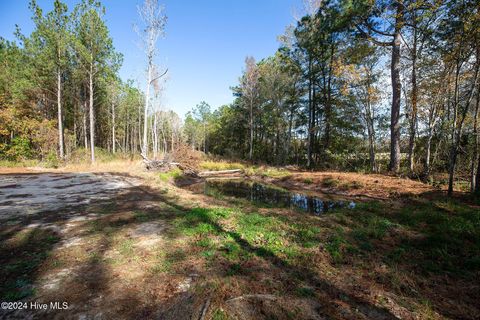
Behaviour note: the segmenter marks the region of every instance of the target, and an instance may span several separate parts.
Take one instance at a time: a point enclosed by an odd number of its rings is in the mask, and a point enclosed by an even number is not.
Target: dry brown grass
[[[415,196],[439,190],[422,182],[404,178],[379,174],[368,174],[344,172],[295,172],[285,179],[272,179],[268,178],[264,179],[288,189],[301,190],[306,190],[329,193],[338,193],[350,196],[363,196],[368,198],[383,199],[393,198],[401,196]]]

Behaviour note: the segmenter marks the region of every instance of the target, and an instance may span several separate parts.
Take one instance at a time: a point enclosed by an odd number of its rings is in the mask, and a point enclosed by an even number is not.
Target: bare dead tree
[[[249,158],[251,162],[253,159],[254,127],[253,123],[254,111],[254,107],[257,102],[259,94],[259,81],[260,73],[257,65],[253,57],[246,57],[245,62],[246,66],[244,74],[241,80],[241,87],[242,95],[244,96],[247,103],[247,107],[249,110],[249,125],[250,133],[249,154]]]
[[[159,37],[164,36],[164,32],[167,20],[163,6],[159,4],[158,0],[145,0],[143,6],[138,7],[138,12],[143,24],[143,28],[139,31],[137,27],[137,31],[142,39],[143,45],[147,58],[147,76],[144,111],[144,119],[143,138],[141,151],[144,156],[147,156],[148,150],[147,136],[148,130],[148,115],[150,99],[150,87],[154,81],[165,75],[168,70],[156,77],[154,75],[154,59],[157,54],[156,44]]]
[[[158,68],[154,66],[154,70],[153,71],[154,75],[153,86],[155,98],[155,103],[157,107],[155,108],[152,121],[152,125],[153,155],[154,159],[156,159],[158,155],[159,148],[158,139],[158,130],[159,112],[161,115],[161,95],[163,88],[160,79]]]

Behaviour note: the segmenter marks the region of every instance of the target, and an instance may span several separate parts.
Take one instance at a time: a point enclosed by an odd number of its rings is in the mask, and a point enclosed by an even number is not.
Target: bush
[[[59,161],[57,157],[56,152],[52,151],[50,151],[47,155],[45,161],[45,166],[48,168],[58,168],[59,164]]]
[[[33,153],[31,145],[30,140],[26,137],[19,136],[12,139],[10,146],[5,148],[7,149],[5,153],[6,159],[11,160],[23,160],[28,159],[32,157]]]

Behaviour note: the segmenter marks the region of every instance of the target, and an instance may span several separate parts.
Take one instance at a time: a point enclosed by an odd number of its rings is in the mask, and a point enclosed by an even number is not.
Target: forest
[[[162,70],[151,60],[148,68],[150,82],[145,93],[130,81],[123,82],[118,76],[123,54],[116,52],[102,17],[104,8],[100,3],[90,1],[80,4],[69,13],[65,5],[57,1],[53,11],[45,14],[33,1],[30,5],[36,28],[30,36],[23,35],[19,27],[16,33],[17,42],[1,41],[2,130],[0,147],[2,158],[9,160],[36,158],[64,161],[82,147],[89,152],[94,162],[95,147],[114,153],[152,153],[155,157],[174,148],[176,144],[187,143],[200,151],[229,158],[279,165],[292,164],[306,168],[401,173],[427,181],[432,172],[449,173],[449,193],[456,183],[475,191],[479,161],[478,116],[479,108],[478,61],[479,49],[478,8],[476,1],[416,1],[393,7],[387,0],[372,4],[360,1],[326,1],[288,28],[279,38],[281,45],[276,53],[257,62],[251,57],[246,57],[244,70],[237,83],[231,84],[234,101],[213,111],[206,102],[201,102],[183,119],[174,112],[158,107],[162,94]],[[145,44],[145,53],[153,59],[156,49]],[[156,39],[164,31],[162,24],[155,32]]]
[[[185,114],[165,106],[165,96],[170,70],[160,61],[159,39],[168,38],[169,10],[157,0],[144,0],[133,18],[144,66],[142,83],[119,76],[125,56],[117,50],[104,16],[110,9],[98,0],[75,1],[74,7],[56,0],[48,13],[34,0],[27,7],[35,28],[27,35],[18,24],[12,41],[0,36],[0,235],[1,245],[0,299],[9,305],[0,314],[7,319],[32,315],[47,319],[54,316],[90,319],[479,319],[480,276],[480,9],[478,0],[304,0],[302,10],[277,38],[278,49],[265,57],[246,56],[237,82],[230,83],[231,103],[215,106],[203,98]],[[24,310],[17,315],[8,303],[32,301],[66,301],[71,307],[66,310]],[[134,307],[124,301],[138,301]]]

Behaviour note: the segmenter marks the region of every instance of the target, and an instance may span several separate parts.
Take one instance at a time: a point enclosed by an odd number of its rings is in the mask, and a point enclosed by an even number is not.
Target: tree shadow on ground
[[[172,227],[176,219],[190,213],[192,208],[178,199],[178,195],[171,196],[151,187],[133,185],[107,199],[94,201],[88,205],[65,209],[59,212],[48,212],[30,216],[11,226],[1,225],[0,230],[1,241],[8,244],[21,234],[27,235],[9,247],[1,247],[2,266],[11,266],[2,270],[2,288],[7,288],[6,278],[11,278],[14,284],[28,275],[27,285],[38,282],[42,273],[49,272],[48,268],[60,270],[52,266],[49,256],[59,243],[73,235],[58,232],[65,228],[71,217],[95,215],[80,223],[81,229],[75,235],[79,237],[91,237],[93,242],[84,249],[85,258],[77,261],[70,261],[69,272],[56,288],[40,297],[31,292],[30,298],[51,299],[48,301],[67,301],[71,303],[69,311],[29,312],[37,318],[49,319],[55,316],[68,318],[82,316],[87,318],[146,319],[187,319],[200,314],[206,300],[215,295],[215,287],[199,291],[194,287],[186,291],[179,291],[177,287],[179,282],[195,272],[202,273],[192,262],[186,262],[181,268],[152,273],[145,261],[149,257],[142,253],[122,258],[122,267],[131,268],[122,271],[110,262],[112,251],[118,250],[115,243],[119,238],[126,237],[125,230],[145,223],[156,222],[165,224],[164,236],[174,243],[182,241],[182,235]],[[315,272],[313,266],[302,266],[294,265],[274,252],[245,240],[237,231],[227,228],[209,214],[209,208],[195,211],[198,218],[194,223],[208,225],[217,233],[233,240],[243,250],[264,261],[264,265],[256,266],[265,274],[280,272],[287,276],[279,278],[288,290],[281,294],[290,295],[300,282],[313,288],[314,295],[310,298],[320,302],[319,316],[336,319],[397,319],[395,315],[386,309],[375,305],[352,292],[347,292]],[[174,256],[177,249],[164,247],[166,256]],[[199,274],[198,287],[210,275]],[[26,225],[41,221],[43,225],[26,229]],[[127,174],[113,172],[109,174],[131,178],[135,178]],[[433,300],[433,307],[443,306],[438,300]],[[257,293],[248,288],[243,288],[245,294]],[[232,275],[217,275],[227,281]],[[268,318],[267,314],[258,314],[259,319]],[[17,261],[37,261],[26,265]],[[439,307],[437,312],[449,315]],[[58,227],[52,229],[44,228],[45,225]],[[130,273],[140,275],[129,279]],[[225,299],[219,301],[214,299],[221,306]],[[243,277],[250,277],[247,270]],[[29,297],[19,296],[12,300]],[[213,260],[213,265],[221,262]],[[6,318],[13,314],[6,313]],[[343,312],[350,309],[350,313]]]

